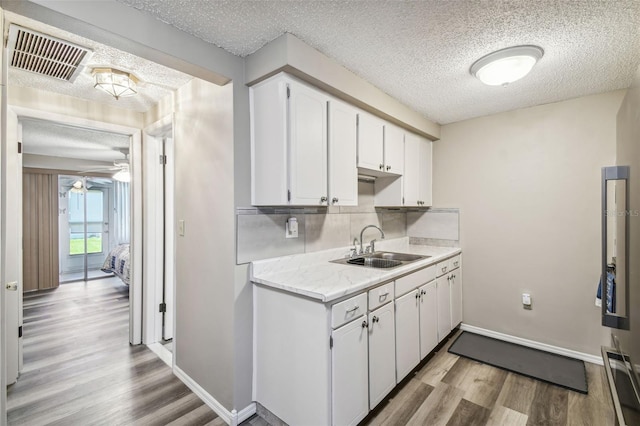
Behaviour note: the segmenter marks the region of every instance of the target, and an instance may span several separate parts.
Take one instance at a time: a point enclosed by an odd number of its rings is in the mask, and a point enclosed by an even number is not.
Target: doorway
[[[130,238],[121,231],[129,229],[129,218],[128,203],[120,206],[116,201],[128,198],[128,183],[124,182],[120,185],[115,184],[112,178],[70,175],[58,175],[58,204],[59,218],[58,222],[59,250],[59,283],[64,283],[105,278],[105,273],[102,269],[104,265],[106,255],[119,244],[128,243]]]

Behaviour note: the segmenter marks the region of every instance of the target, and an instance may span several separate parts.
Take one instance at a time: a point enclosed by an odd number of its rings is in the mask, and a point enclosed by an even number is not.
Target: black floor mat
[[[587,395],[588,391],[585,366],[583,361],[523,346],[468,332],[462,332],[450,347],[448,352],[493,366],[582,393]]]

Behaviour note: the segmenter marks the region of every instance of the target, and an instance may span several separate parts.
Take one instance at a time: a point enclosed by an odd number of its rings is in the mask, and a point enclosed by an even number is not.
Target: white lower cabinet
[[[332,354],[332,425],[356,425],[366,416],[369,410],[368,397],[368,370],[367,355],[368,351],[367,326],[367,317],[363,314],[361,317],[337,329],[332,332],[333,347]]]
[[[387,303],[387,304],[368,314],[369,342],[369,408],[372,409],[396,386],[395,361],[395,328],[394,303]]]
[[[417,289],[395,300],[396,318],[396,367],[397,381],[400,382],[420,361],[419,319],[419,293]]]
[[[449,275],[444,275],[436,278],[437,296],[437,319],[438,341],[442,341],[450,332],[452,328],[451,325],[450,286],[450,282],[448,279]]]
[[[462,319],[462,289],[460,257],[455,257],[427,267],[334,303],[325,303],[293,293],[261,285],[253,286],[254,318],[254,399],[289,425],[356,425],[389,394],[397,384],[413,370]]]
[[[437,318],[437,295],[436,282],[433,281],[419,288],[420,300],[419,308],[420,322],[420,359],[424,358],[438,345]]]

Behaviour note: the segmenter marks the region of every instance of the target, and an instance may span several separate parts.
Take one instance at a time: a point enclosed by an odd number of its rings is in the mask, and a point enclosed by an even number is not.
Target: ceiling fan
[[[86,169],[79,171],[78,174],[84,174],[96,172],[115,172],[112,177],[114,179],[118,181],[125,182],[130,182],[131,178],[128,156],[129,151],[128,148],[118,148],[117,150],[124,154],[125,158],[124,160],[116,160],[113,162],[113,166],[98,167]]]

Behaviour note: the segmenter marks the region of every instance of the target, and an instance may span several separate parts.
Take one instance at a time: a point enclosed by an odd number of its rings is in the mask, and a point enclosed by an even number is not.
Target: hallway
[[[24,295],[24,366],[18,382],[8,388],[8,419],[10,425],[103,425],[124,424],[155,425],[224,425],[223,421],[179,380],[163,362],[144,345],[130,346],[128,342],[128,324],[129,310],[128,289],[118,278],[63,284],[56,290]]]

